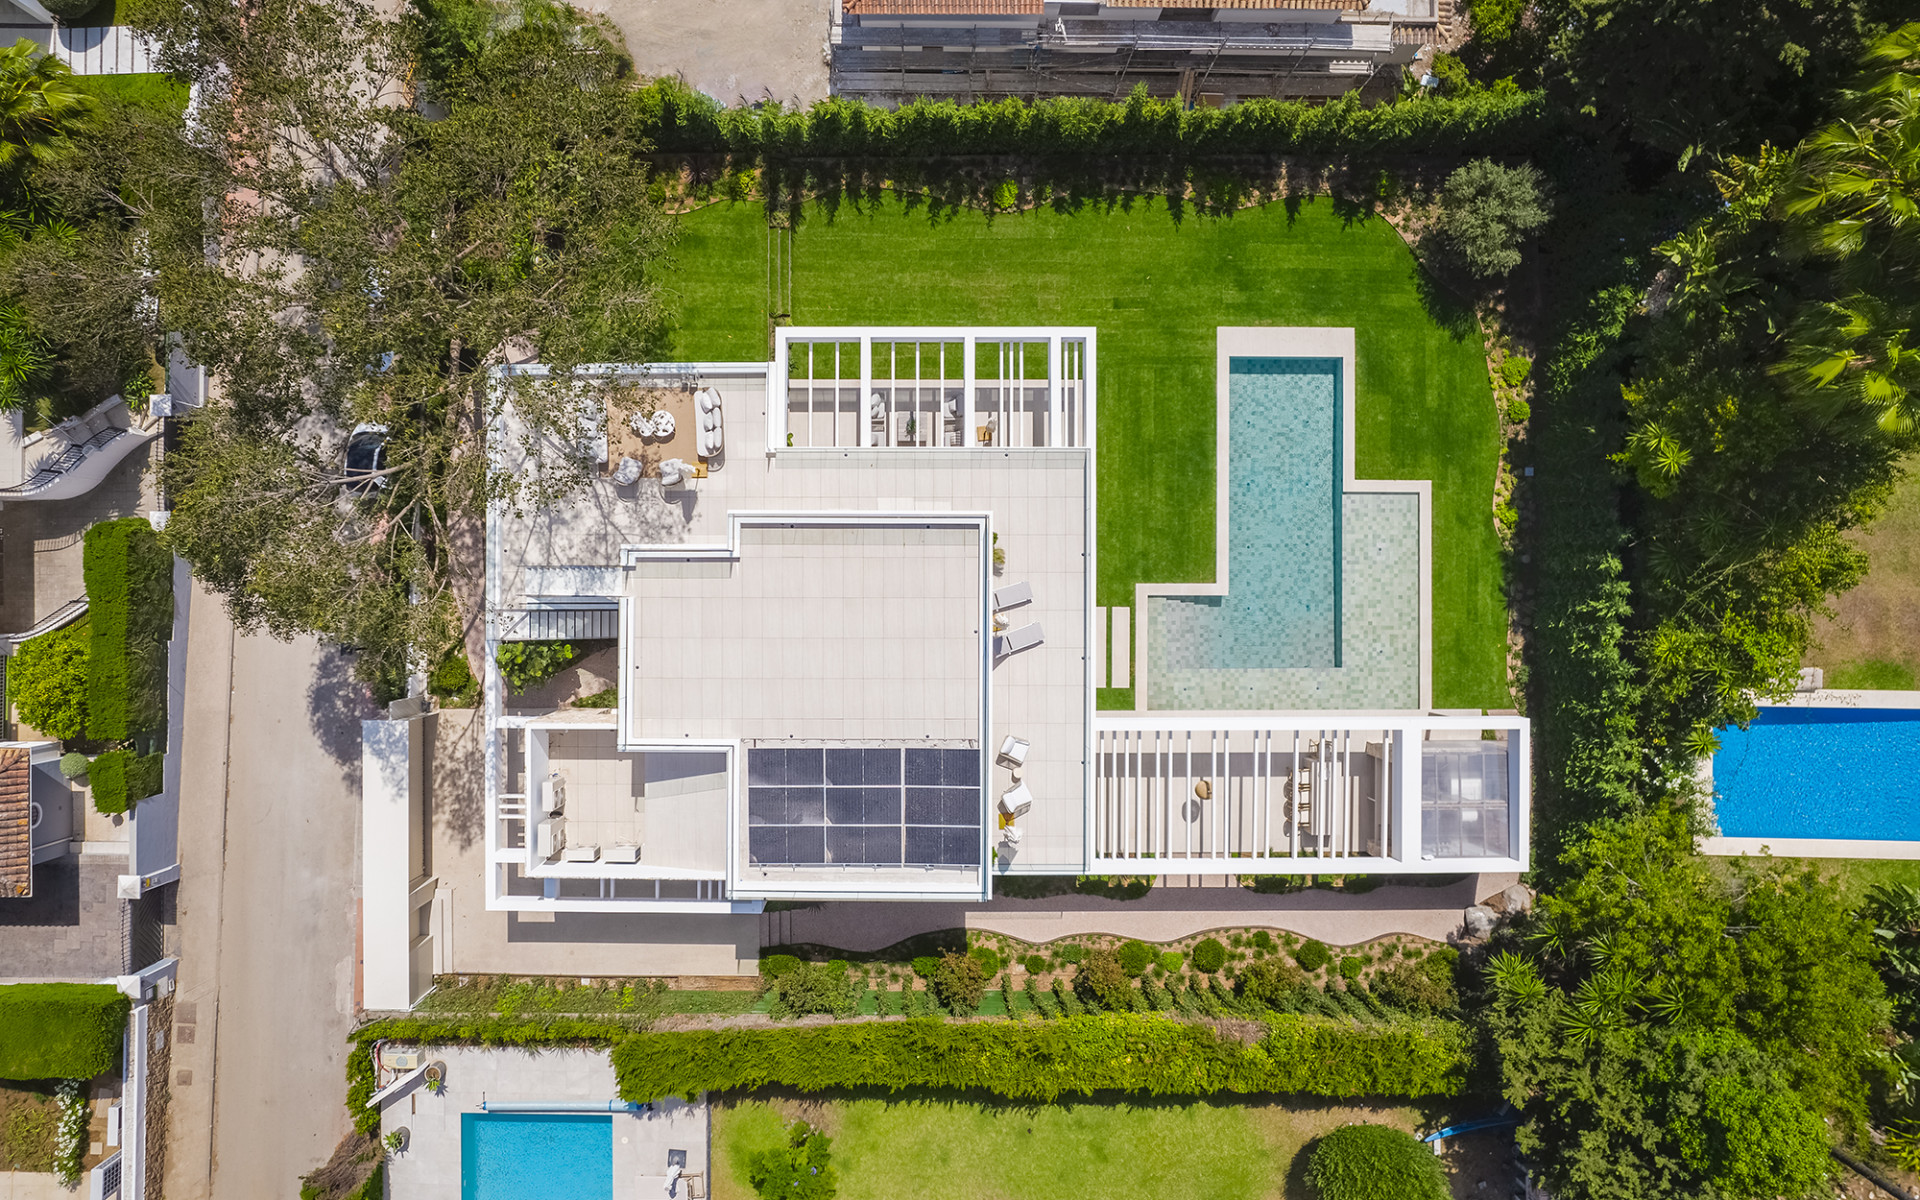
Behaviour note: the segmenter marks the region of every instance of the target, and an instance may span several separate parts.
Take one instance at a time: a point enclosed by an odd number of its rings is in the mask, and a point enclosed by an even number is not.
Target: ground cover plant
[[[793,237],[791,319],[804,324],[874,324],[904,320],[895,297],[913,296],[913,324],[1087,324],[1099,329],[1099,571],[1096,604],[1131,605],[1135,583],[1211,579],[1214,572],[1214,328],[1221,325],[1353,325],[1357,333],[1356,471],[1363,477],[1434,480],[1434,702],[1448,706],[1507,707],[1504,575],[1490,512],[1500,435],[1479,337],[1470,320],[1448,326],[1431,312],[1411,251],[1385,220],[1356,218],[1323,195],[1206,217],[1190,212],[1178,221],[1157,198],[990,216],[972,209],[935,214],[919,203],[884,193],[870,203],[806,206]],[[767,214],[760,203],[716,204],[682,216],[674,288],[681,314],[673,353],[691,360],[764,357],[768,313],[740,299],[766,295]],[[1102,705],[1131,707],[1130,691],[1103,692]]]
[[[130,1000],[110,985],[61,983],[0,984],[0,1080],[89,1079],[114,1068],[119,1059]]]
[[[57,1149],[59,1107],[50,1083],[41,1082],[29,1084],[0,1084],[0,1170],[52,1173]]]

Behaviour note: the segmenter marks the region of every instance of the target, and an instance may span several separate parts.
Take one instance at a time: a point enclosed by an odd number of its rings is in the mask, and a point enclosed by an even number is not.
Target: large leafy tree
[[[1810,1196],[1826,1176],[1829,1115],[1847,1133],[1862,1128],[1872,1078],[1885,1076],[1889,1008],[1875,965],[1877,950],[1870,926],[1855,918],[1832,883],[1767,861],[1720,868],[1694,854],[1686,816],[1664,810],[1602,827],[1567,859],[1574,876],[1560,892],[1544,897],[1525,941],[1491,959],[1481,1018],[1486,1024],[1506,1097],[1525,1111],[1519,1140],[1541,1164],[1552,1192],[1580,1200],[1687,1194],[1738,1197]]]
[[[285,635],[311,629],[360,645],[368,678],[390,685],[410,661],[445,648],[461,614],[454,585],[478,575],[479,518],[489,503],[538,504],[569,493],[587,478],[582,432],[606,420],[604,383],[544,388],[497,384],[490,370],[509,359],[538,358],[564,373],[581,361],[642,361],[658,348],[666,322],[655,282],[672,223],[647,197],[645,147],[631,132],[629,66],[615,46],[563,8],[462,6],[459,38],[431,13],[390,21],[361,3],[270,0],[241,9],[153,0],[137,19],[160,40],[166,67],[201,84],[201,108],[154,144],[144,170],[161,179],[191,178],[191,204],[159,195],[136,219],[157,321],[216,376],[216,399],[165,463],[164,481],[177,506],[165,536],[246,625]],[[384,460],[374,477],[347,482],[340,457],[347,431],[365,425],[384,429]],[[102,270],[95,296],[130,276]]]
[[[1864,81],[1838,101],[1838,119],[1795,149],[1726,159],[1715,174],[1723,204],[1661,249],[1673,264],[1652,298],[1641,364],[1625,395],[1633,426],[1621,457],[1642,484],[1639,576],[1643,627],[1637,645],[1649,669],[1655,747],[1678,765],[1710,745],[1703,727],[1751,716],[1751,694],[1776,694],[1791,684],[1808,642],[1812,620],[1830,596],[1857,583],[1866,560],[1843,534],[1870,519],[1920,435],[1912,419],[1920,365],[1909,342],[1920,303],[1920,240],[1913,214],[1920,129],[1920,26],[1909,26],[1875,44]]]
[[[1829,93],[1852,73],[1858,53],[1868,40],[1911,15],[1911,6],[1899,0],[1780,0],[1762,6],[1735,0],[1536,0],[1534,22],[1547,33],[1549,82],[1573,104],[1616,124],[1635,139],[1679,155],[1751,151],[1764,141],[1791,143],[1814,125]]]

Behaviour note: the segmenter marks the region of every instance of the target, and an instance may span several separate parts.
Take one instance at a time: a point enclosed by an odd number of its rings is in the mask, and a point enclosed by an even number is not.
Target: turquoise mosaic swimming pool
[[[1227,594],[1219,597],[1150,596],[1147,602],[1144,706],[1154,709],[1277,710],[1416,707],[1421,703],[1420,584],[1425,517],[1413,491],[1344,491],[1344,370],[1342,359],[1313,357],[1232,357],[1228,375]]]
[[[1339,666],[1341,361],[1329,358],[1234,358],[1229,361],[1229,594],[1218,597],[1167,597],[1153,615],[1153,637],[1168,646],[1183,667],[1194,669],[1330,667]]]

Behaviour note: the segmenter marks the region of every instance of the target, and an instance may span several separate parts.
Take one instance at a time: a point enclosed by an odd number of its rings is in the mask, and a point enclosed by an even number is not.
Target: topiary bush
[[[90,768],[90,761],[84,753],[72,752],[62,756],[60,760],[60,770],[63,777],[69,780],[77,780],[87,776]]]
[[[20,721],[49,737],[65,741],[85,737],[87,720],[87,686],[89,651],[88,625],[83,622],[53,631],[20,643],[7,668],[7,691]]]
[[[428,677],[427,688],[446,708],[471,708],[477,705],[481,688],[467,660],[464,645],[456,643],[434,667]]]
[[[1443,1167],[1430,1148],[1406,1132],[1381,1125],[1355,1124],[1336,1129],[1319,1140],[1307,1165],[1306,1180],[1322,1200],[1449,1200],[1451,1193]]]
[[[1517,424],[1524,423],[1530,419],[1531,413],[1530,404],[1522,399],[1514,399],[1508,403],[1508,417],[1511,422]]]
[[[1050,965],[1049,961],[1042,955],[1034,954],[1025,957],[1022,964],[1029,973],[1036,974],[1043,973],[1049,969]]]
[[[1332,959],[1331,951],[1322,943],[1317,940],[1309,940],[1294,952],[1294,958],[1301,968],[1308,972],[1313,972],[1327,965]]]
[[[1194,969],[1206,973],[1216,972],[1224,966],[1227,958],[1226,947],[1217,939],[1209,937],[1201,940],[1192,948],[1191,961]]]
[[[773,954],[761,958],[759,965],[759,973],[766,978],[774,978],[799,969],[804,964],[797,956],[786,954]]]
[[[1118,961],[1128,975],[1136,978],[1143,974],[1155,959],[1155,953],[1151,947],[1139,940],[1129,940],[1118,949]]]
[[[1158,954],[1158,964],[1163,970],[1171,974],[1179,972],[1185,964],[1186,959],[1184,954],[1177,950],[1170,950]]]
[[[1254,931],[1251,935],[1251,942],[1254,947],[1263,951],[1271,951],[1274,947],[1274,941],[1269,931],[1263,929]]]

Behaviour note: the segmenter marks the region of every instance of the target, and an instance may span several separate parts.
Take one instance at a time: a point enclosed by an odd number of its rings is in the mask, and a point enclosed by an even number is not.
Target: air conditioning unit
[[[391,1069],[407,1071],[417,1069],[424,1064],[424,1052],[418,1049],[410,1050],[386,1050],[382,1055],[385,1065]]]

